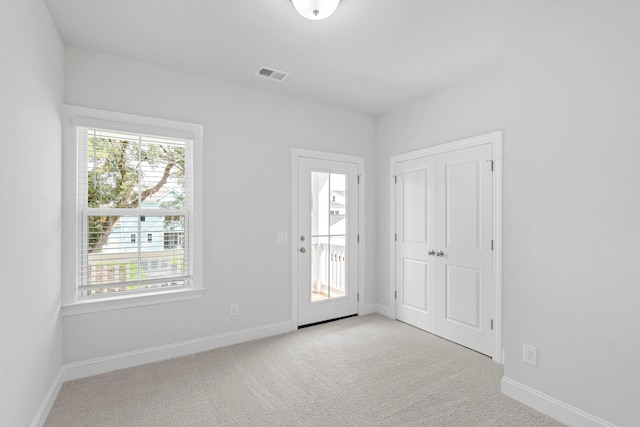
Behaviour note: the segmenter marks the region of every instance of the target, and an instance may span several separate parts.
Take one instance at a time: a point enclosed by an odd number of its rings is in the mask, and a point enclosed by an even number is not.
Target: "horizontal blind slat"
[[[97,292],[91,295],[90,294],[90,299],[111,298],[115,296],[128,295],[133,295],[150,294],[163,292],[169,290],[175,290],[190,289],[192,285],[188,284],[178,284],[176,285],[167,286],[159,287],[150,287],[142,288],[131,290],[123,290],[111,291]]]

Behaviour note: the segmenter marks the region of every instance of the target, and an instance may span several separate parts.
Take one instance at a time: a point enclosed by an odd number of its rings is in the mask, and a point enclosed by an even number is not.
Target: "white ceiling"
[[[298,15],[289,0],[44,0],[66,44],[131,58],[203,75],[216,79],[377,115],[467,76],[502,58],[509,23],[518,15],[532,13],[549,0],[343,0],[334,15],[323,21],[310,21]],[[262,65],[291,73],[282,83],[253,75]]]

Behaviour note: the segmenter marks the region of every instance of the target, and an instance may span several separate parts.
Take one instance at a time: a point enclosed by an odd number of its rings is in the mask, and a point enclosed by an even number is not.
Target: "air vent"
[[[266,78],[271,80],[282,81],[290,74],[279,70],[262,67],[254,74],[257,76]]]

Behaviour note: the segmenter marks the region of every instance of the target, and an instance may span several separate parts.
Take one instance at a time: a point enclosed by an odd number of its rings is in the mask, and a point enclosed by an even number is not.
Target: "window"
[[[65,115],[70,116],[65,134],[65,157],[70,150],[67,145],[74,144],[77,169],[75,180],[76,231],[75,236],[76,256],[74,260],[75,280],[73,293],[68,286],[63,299],[67,305],[88,302],[165,294],[169,290],[179,292],[201,289],[200,271],[201,243],[196,229],[201,223],[201,214],[196,208],[201,205],[194,189],[200,185],[193,176],[201,177],[201,172],[193,170],[201,163],[201,155],[194,155],[194,149],[201,150],[201,126],[108,112],[65,106]],[[153,233],[164,233],[164,243],[154,242]]]
[[[174,249],[182,247],[184,244],[184,233],[172,231],[173,232],[164,232],[164,249]]]
[[[173,286],[189,286],[190,276],[190,257],[188,244],[179,251],[166,251],[162,248],[146,248],[141,246],[142,240],[139,235],[147,237],[147,243],[152,243],[152,233],[144,233],[151,225],[153,217],[173,218],[157,226],[181,232],[188,237],[191,191],[186,175],[191,169],[190,141],[181,139],[123,131],[111,128],[77,126],[77,135],[79,154],[79,172],[78,203],[82,210],[82,238],[80,242],[79,285],[79,298],[89,298],[118,293],[137,293],[163,287],[169,282]],[[130,245],[123,247],[117,244],[119,239],[112,226],[119,222],[130,232]],[[158,260],[179,266],[177,271],[163,270],[158,267]]]

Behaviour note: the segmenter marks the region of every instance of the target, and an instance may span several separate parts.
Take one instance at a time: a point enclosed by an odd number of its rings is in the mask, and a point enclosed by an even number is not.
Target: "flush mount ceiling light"
[[[341,0],[291,0],[298,13],[304,17],[311,20],[321,20],[326,18],[333,14]]]

